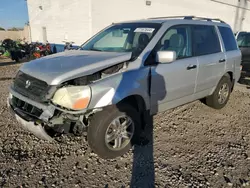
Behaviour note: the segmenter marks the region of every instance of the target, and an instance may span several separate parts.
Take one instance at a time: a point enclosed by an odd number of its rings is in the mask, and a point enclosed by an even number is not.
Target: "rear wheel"
[[[14,58],[15,62],[19,62],[19,58],[17,57]]]
[[[121,105],[108,107],[102,111],[95,114],[91,119],[90,125],[88,129],[88,133],[87,136],[89,145],[93,150],[96,154],[102,158],[109,159],[121,156],[130,150],[132,145],[134,144],[135,140],[138,135],[138,131],[140,127],[140,117],[138,112],[134,108],[129,105],[125,104],[119,104]]]
[[[229,75],[227,74],[223,76],[217,86],[214,92],[211,96],[207,97],[205,103],[209,106],[216,109],[220,109],[224,107],[227,103],[229,99],[231,93],[232,83]]]

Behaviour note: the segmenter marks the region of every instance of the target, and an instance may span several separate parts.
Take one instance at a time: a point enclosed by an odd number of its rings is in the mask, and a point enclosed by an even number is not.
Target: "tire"
[[[139,113],[131,106],[127,104],[120,104],[116,106],[111,106],[106,108],[102,111],[94,114],[90,121],[90,124],[88,128],[87,135],[88,142],[91,149],[100,157],[104,159],[112,159],[121,156],[129,151],[139,135],[139,131],[141,126],[141,122]],[[114,127],[112,132],[112,126],[115,127],[115,125],[111,124],[116,118],[123,118],[121,117],[126,116],[133,122],[127,129],[133,130],[133,133],[131,137],[130,141],[123,138],[124,143],[124,147],[119,148],[115,150],[115,142],[112,147],[112,143],[116,141],[115,140],[108,143],[107,138],[107,134],[116,134],[117,132]],[[107,133],[110,132],[112,133]]]
[[[223,76],[219,82],[214,92],[211,96],[207,97],[205,101],[206,101],[206,105],[215,109],[222,109],[227,103],[229,99],[231,92],[232,87],[232,83],[229,75],[227,74]],[[223,97],[226,98],[222,101],[221,102],[219,98],[220,94],[220,91],[223,86],[225,86],[226,84],[228,88],[228,92],[227,97]]]
[[[19,63],[17,62],[19,62],[19,58],[17,57],[14,58],[15,62]]]

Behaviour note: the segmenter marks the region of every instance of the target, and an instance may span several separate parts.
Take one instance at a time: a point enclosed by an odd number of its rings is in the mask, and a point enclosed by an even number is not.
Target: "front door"
[[[157,49],[154,51],[175,51],[177,56],[177,60],[171,63],[165,64],[160,64],[151,67],[151,89],[150,87],[151,95],[151,113],[154,114],[160,111],[163,111],[187,102],[191,101],[193,96],[196,84],[197,70],[198,63],[196,57],[192,57],[191,34],[191,30],[190,26],[174,26],[167,30],[162,38],[157,45]]]

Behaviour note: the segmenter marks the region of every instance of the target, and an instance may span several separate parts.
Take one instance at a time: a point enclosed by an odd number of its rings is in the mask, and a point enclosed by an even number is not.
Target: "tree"
[[[14,27],[13,28],[9,28],[8,31],[18,31],[22,30],[22,28],[18,28]]]
[[[13,28],[9,28],[8,31],[18,31],[18,29],[14,27]]]
[[[5,31],[5,29],[1,27],[0,26],[0,31]]]

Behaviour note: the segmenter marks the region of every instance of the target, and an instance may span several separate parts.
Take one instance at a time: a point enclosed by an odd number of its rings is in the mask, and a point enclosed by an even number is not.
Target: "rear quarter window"
[[[231,51],[236,50],[238,49],[235,37],[231,29],[227,27],[218,26],[220,27],[218,27],[220,32],[220,33],[222,37],[226,52],[227,51]]]

